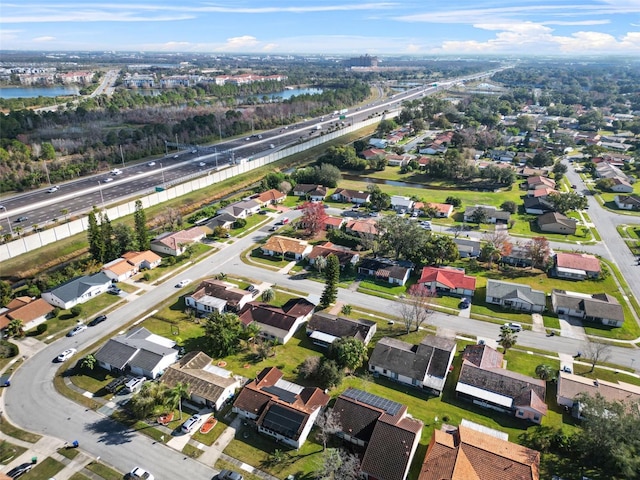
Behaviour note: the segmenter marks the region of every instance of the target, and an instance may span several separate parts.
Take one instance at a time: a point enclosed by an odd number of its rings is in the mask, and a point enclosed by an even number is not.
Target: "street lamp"
[[[9,228],[10,233],[13,238],[13,232],[10,219],[9,218],[7,209],[4,205],[0,205],[0,209],[4,209],[6,218]]]
[[[166,188],[166,186],[164,172],[162,162],[160,162],[161,172],[162,176],[162,180],[163,188],[167,189]]]
[[[102,209],[105,210],[104,198],[103,196],[102,185],[101,181],[98,181],[100,194],[101,197]]]

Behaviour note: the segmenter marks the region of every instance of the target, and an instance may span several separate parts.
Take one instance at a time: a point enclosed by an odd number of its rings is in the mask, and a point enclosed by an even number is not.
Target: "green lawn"
[[[50,478],[52,478],[59,472],[64,468],[64,464],[60,462],[49,457],[47,457],[36,464],[34,468],[25,474],[21,478],[24,480],[40,480]]]
[[[252,215],[246,218],[246,226],[239,228],[232,228],[230,231],[230,235],[238,237],[243,237],[259,226],[259,225],[268,223],[271,221],[271,217],[266,216],[262,215]]]
[[[26,448],[13,444],[6,440],[2,440],[0,443],[0,464],[5,465],[9,464],[13,459],[18,457],[27,450]]]
[[[96,461],[94,462],[90,462],[85,468],[90,471],[94,473],[100,477],[105,480],[122,480],[123,474],[102,463]]]

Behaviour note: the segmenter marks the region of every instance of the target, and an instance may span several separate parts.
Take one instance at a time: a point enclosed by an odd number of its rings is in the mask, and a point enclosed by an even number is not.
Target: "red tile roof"
[[[281,192],[275,189],[271,189],[260,194],[255,198],[262,203],[271,202],[277,202],[285,198],[285,195]]]
[[[476,284],[476,278],[474,277],[465,275],[464,271],[446,267],[424,267],[422,271],[421,277],[418,283],[427,283],[436,282],[442,284],[451,289],[455,289],[459,288],[467,290],[475,290]]]
[[[601,270],[600,261],[595,256],[587,254],[567,253],[561,253],[556,253],[556,264],[558,267],[567,268],[592,272],[600,272]]]

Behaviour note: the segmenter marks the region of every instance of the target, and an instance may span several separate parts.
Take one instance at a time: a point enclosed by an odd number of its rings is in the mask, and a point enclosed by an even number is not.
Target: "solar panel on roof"
[[[369,393],[358,389],[351,388],[342,393],[343,396],[350,398],[379,409],[383,410],[390,415],[396,415],[402,407],[401,404]]]
[[[276,396],[281,400],[287,403],[292,404],[296,401],[296,393],[273,385],[274,386],[268,386],[261,389]]]
[[[305,417],[302,414],[288,410],[279,405],[273,404],[263,419],[262,427],[277,433],[282,434],[290,438],[294,438],[298,431]]]

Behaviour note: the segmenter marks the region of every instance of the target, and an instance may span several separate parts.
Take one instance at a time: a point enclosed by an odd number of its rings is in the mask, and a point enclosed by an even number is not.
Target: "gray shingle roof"
[[[508,282],[504,282],[490,279],[487,281],[486,292],[487,297],[492,296],[490,297],[505,299],[516,298],[527,302],[532,305],[540,305],[544,307],[546,304],[546,294],[541,291],[532,289],[531,286]]]
[[[362,341],[366,338],[370,330],[376,326],[375,322],[363,319],[354,320],[333,315],[322,312],[314,314],[308,322],[307,329],[322,332],[340,338],[349,337],[353,337]]]
[[[49,291],[62,301],[67,302],[74,300],[82,296],[86,291],[95,286],[107,284],[111,282],[111,279],[102,271],[91,275],[83,276],[71,280]]]

